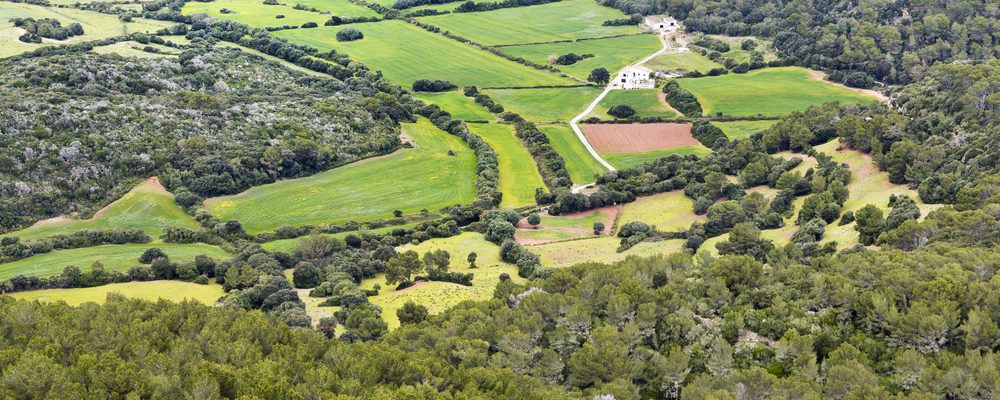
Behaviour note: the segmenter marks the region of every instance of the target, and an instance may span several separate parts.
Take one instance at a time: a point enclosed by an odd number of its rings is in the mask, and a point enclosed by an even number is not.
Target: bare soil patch
[[[688,146],[696,146],[701,144],[691,134],[691,124],[667,123],[652,123],[648,124],[590,124],[580,125],[590,144],[600,153],[610,154],[642,152],[667,149]]]

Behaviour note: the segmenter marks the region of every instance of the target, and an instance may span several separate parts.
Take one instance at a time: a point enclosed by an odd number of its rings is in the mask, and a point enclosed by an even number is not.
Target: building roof
[[[666,16],[657,16],[653,15],[655,16],[649,16],[645,17],[645,19],[646,23],[653,24],[663,22],[669,23],[670,22],[676,22],[676,19],[672,17]]]

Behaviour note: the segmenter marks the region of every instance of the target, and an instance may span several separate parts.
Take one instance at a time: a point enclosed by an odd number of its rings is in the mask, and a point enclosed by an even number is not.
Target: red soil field
[[[600,153],[608,154],[642,152],[688,146],[701,145],[691,134],[691,124],[667,123],[651,123],[649,124],[583,124],[581,128],[591,145]]]

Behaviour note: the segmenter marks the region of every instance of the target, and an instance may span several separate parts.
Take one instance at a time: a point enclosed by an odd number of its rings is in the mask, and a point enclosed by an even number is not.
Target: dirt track
[[[607,154],[641,152],[666,149],[678,147],[701,145],[691,134],[691,125],[674,123],[652,123],[650,124],[596,124],[582,125],[581,127],[587,139],[598,152]]]

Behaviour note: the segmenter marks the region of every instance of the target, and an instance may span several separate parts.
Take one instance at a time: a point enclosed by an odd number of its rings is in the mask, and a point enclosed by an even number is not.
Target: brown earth
[[[600,153],[609,154],[642,152],[689,146],[696,146],[701,144],[691,134],[691,124],[667,123],[651,123],[649,124],[583,124],[581,128],[591,145]]]

